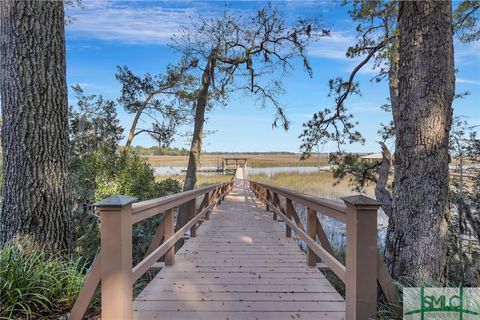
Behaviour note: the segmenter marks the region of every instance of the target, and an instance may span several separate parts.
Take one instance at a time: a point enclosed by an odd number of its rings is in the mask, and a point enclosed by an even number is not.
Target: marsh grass
[[[331,172],[315,172],[313,173],[277,173],[271,176],[271,177],[265,174],[249,175],[249,179],[255,181],[266,183],[317,196],[333,200],[339,200],[342,197],[358,193],[352,190],[348,182],[344,180],[335,185],[334,184],[335,180]],[[365,191],[367,195],[372,197],[374,194],[374,186],[368,186]]]
[[[0,251],[0,319],[56,319],[60,318],[70,311],[73,306],[86,278],[86,268],[81,259],[62,258],[46,255],[43,251],[12,243],[4,246]],[[98,294],[93,302],[92,307],[98,306],[99,299]]]
[[[342,197],[358,193],[353,191],[346,180],[334,185],[334,179],[332,173],[328,172],[299,173],[297,172],[282,172],[269,176],[266,174],[252,174],[248,177],[251,180],[283,187],[297,191],[334,200],[339,200]],[[232,174],[209,174],[207,175],[198,175],[197,180],[197,188],[230,181],[232,178]],[[158,182],[171,178],[176,180],[183,184],[184,179],[184,175],[172,175],[170,176],[156,176],[155,179]],[[369,196],[374,196],[374,186],[368,186],[365,193]]]
[[[197,177],[197,181],[196,188],[199,188],[211,185],[227,182],[231,180],[233,176],[230,174],[212,174],[210,175],[200,175]],[[183,185],[184,180],[184,176],[177,175],[175,176],[156,176],[156,181],[159,182],[167,179],[170,178],[174,179],[178,181]]]
[[[253,154],[221,155],[201,154],[200,167],[221,167],[222,163],[222,157],[237,157],[248,158],[248,167],[255,167],[263,168],[268,167],[292,167],[301,166],[316,167],[317,165],[324,166],[328,164],[328,157],[320,157],[320,159],[315,156],[305,160],[300,160],[300,155],[290,154]],[[164,167],[177,166],[186,167],[188,162],[188,156],[151,156],[147,158],[149,163],[154,167]]]

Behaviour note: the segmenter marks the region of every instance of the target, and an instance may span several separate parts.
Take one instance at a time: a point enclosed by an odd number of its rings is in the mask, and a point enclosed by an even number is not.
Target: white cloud
[[[361,103],[352,103],[349,105],[347,104],[348,111],[352,113],[358,114],[359,113],[378,113],[383,111],[380,109],[380,105],[378,105],[370,103],[365,103],[359,102]]]
[[[460,78],[456,78],[456,82],[459,83],[465,84],[480,85],[480,81],[478,80],[473,80]]]
[[[316,57],[327,58],[341,60],[351,60],[346,57],[346,52],[349,46],[353,44],[356,38],[340,33],[332,33],[333,34],[329,37],[320,38],[319,42],[309,49],[309,55]]]
[[[98,88],[98,86],[96,84],[88,82],[81,82],[79,83],[75,83],[78,85],[83,89],[87,89]]]
[[[97,2],[96,1],[85,3],[85,9],[72,8],[66,13],[75,19],[73,23],[67,27],[68,35],[77,38],[93,38],[102,40],[119,41],[125,43],[136,43],[163,44],[169,42],[172,35],[179,30],[180,25],[189,23],[191,16],[197,15],[197,9],[193,8],[171,8],[163,7],[156,2],[152,5],[148,3],[142,6],[127,6],[120,4],[105,1]]]
[[[342,70],[349,73],[363,60],[365,56],[350,58],[346,57],[346,53],[348,48],[356,42],[355,36],[347,35],[345,31],[340,33],[332,33],[332,37],[321,38],[309,51],[309,56],[331,59],[344,61],[348,63],[347,67]],[[375,75],[379,74],[379,68],[374,68],[374,63],[373,58],[358,71],[358,74]]]
[[[337,3],[334,1],[329,1],[309,0],[286,0],[285,2],[287,6],[292,7],[299,7],[303,8],[308,7],[322,7],[322,8],[324,12],[326,8],[337,6]]]
[[[454,41],[455,65],[468,65],[473,64],[478,65],[480,58],[478,54],[480,50],[480,42],[475,42],[464,44],[458,41]]]
[[[370,75],[372,78],[380,73],[380,68],[378,67],[375,68],[372,60],[370,60],[367,64],[362,67],[358,72],[358,74]],[[349,71],[351,72],[356,66],[355,64]]]

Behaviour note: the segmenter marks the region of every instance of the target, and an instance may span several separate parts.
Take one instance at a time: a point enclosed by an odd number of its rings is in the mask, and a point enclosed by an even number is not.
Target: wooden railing
[[[317,257],[339,278],[345,283],[346,293],[346,319],[376,319],[377,309],[377,280],[386,299],[393,304],[399,304],[399,295],[378,252],[377,245],[377,214],[380,204],[364,195],[360,195],[342,198],[343,202],[333,201],[249,180],[249,186],[257,198],[266,206],[266,210],[272,212],[274,221],[280,216],[285,223],[285,237],[290,237],[293,229],[299,239],[303,240],[307,246],[306,264],[310,266],[317,266]],[[317,212],[346,224],[346,266],[337,259],[318,217]],[[307,208],[307,225],[304,227],[294,206],[294,202]],[[285,206],[280,202],[280,197],[284,197]]]
[[[160,259],[164,256],[164,265],[169,266],[174,265],[175,244],[184,237],[185,231],[190,230],[190,236],[195,238],[197,224],[203,219],[208,220],[210,213],[214,206],[218,205],[233,188],[233,181],[212,186],[145,201],[133,203],[137,200],[132,197],[120,195],[112,196],[95,204],[100,216],[101,226],[101,247],[92,265],[84,285],[70,314],[69,319],[78,320],[82,319],[99,284],[101,283],[101,319],[131,319],[133,311],[132,306],[132,285]],[[157,229],[144,258],[132,270],[132,226],[136,223],[163,213],[163,218]],[[189,216],[188,223],[174,231],[174,214],[173,209],[181,205],[186,205]],[[197,198],[204,196],[198,209],[196,203]]]

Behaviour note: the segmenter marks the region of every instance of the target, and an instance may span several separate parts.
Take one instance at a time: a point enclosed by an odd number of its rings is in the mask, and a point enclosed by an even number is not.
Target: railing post
[[[101,230],[101,318],[106,320],[123,319],[128,320],[133,318],[132,298],[132,213],[131,204],[137,199],[129,196],[119,195],[115,195],[94,204],[100,214]]]
[[[273,201],[274,205],[278,208],[280,208],[280,201],[277,193],[273,193]],[[274,210],[273,212],[273,220],[276,221],[277,219],[277,214]]]
[[[270,201],[271,199],[269,190],[265,188],[265,209],[266,211],[270,211],[270,209],[269,205],[267,201]]]
[[[193,219],[196,215],[196,199],[194,199],[190,201],[189,200],[188,204],[189,220]],[[196,237],[196,224],[194,224],[190,229],[190,237]]]
[[[218,197],[218,192],[217,194],[218,189],[215,189],[212,191],[211,200],[214,204],[215,203],[213,207],[217,207],[217,206],[216,202]]]
[[[316,241],[317,220],[316,216],[317,212],[311,208],[307,208],[307,234],[308,236]],[[307,265],[310,266],[316,266],[317,260],[317,256],[314,252],[314,251],[309,248],[308,246],[307,251]]]
[[[211,203],[212,199],[212,195],[211,197],[208,192],[205,195],[208,199],[206,206],[208,207]],[[207,212],[204,217],[205,220],[209,220],[211,211],[210,210],[208,211]],[[213,196],[213,191],[212,194]]]
[[[175,232],[174,229],[174,223],[173,210],[169,209],[165,211],[163,220],[164,230],[164,234],[165,240],[166,240],[173,236]],[[175,250],[175,245],[169,249],[165,255],[164,259],[165,263],[165,266],[171,266],[174,264]]]
[[[374,200],[363,195],[347,197],[341,199],[347,204],[346,213],[346,225],[347,233],[346,256],[346,319],[376,319],[377,301],[377,211],[380,206],[380,204]]]
[[[222,201],[222,187],[219,187],[217,190],[218,194],[217,198],[218,198],[217,208],[221,203]]]
[[[289,220],[293,219],[292,218],[293,205],[292,200],[287,198],[286,201],[286,215]],[[292,237],[291,236],[291,229],[288,224],[285,224],[285,236],[288,238]]]

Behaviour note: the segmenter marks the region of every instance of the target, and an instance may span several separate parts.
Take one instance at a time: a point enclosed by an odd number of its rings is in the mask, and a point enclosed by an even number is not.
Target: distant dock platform
[[[218,168],[216,169],[205,169],[197,170],[197,172],[202,173],[229,173],[233,174],[235,173],[235,169],[231,168],[233,169],[228,168],[226,169]],[[183,169],[182,168],[181,172],[187,172],[187,170]]]

